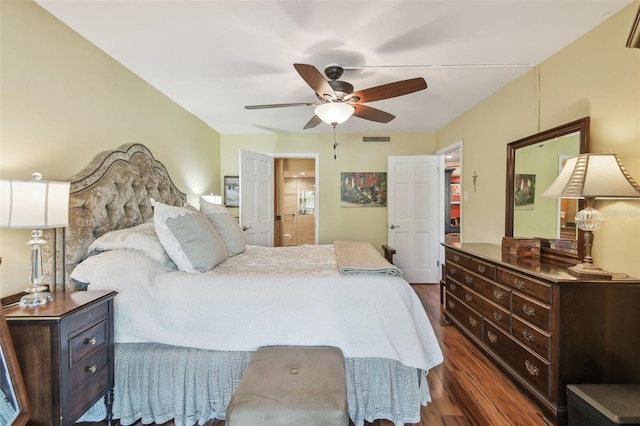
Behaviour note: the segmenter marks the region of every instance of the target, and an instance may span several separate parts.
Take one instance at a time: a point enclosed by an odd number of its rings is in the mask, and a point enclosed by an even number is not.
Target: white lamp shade
[[[69,200],[70,182],[64,182],[29,180],[4,179],[0,181],[0,227],[15,228],[37,228],[41,229],[63,227],[68,226]]]
[[[568,158],[560,174],[547,190],[540,196],[544,198],[562,198],[621,199],[640,198],[640,187],[627,172],[616,154],[598,154],[590,153]]]
[[[316,107],[314,111],[315,113],[323,122],[334,125],[343,123],[345,121],[354,113],[355,109],[353,106],[347,103],[325,103]]]
[[[215,204],[221,205],[222,203],[222,197],[219,195],[211,194],[209,195],[202,195],[201,198],[210,203]]]

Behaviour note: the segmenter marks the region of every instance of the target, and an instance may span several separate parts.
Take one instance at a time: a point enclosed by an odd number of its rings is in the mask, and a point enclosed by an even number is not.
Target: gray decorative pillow
[[[228,255],[233,256],[242,253],[246,250],[246,242],[244,233],[241,229],[237,221],[224,206],[212,203],[200,198],[200,211],[204,213],[211,222],[226,245]]]
[[[151,203],[154,207],[154,223],[157,235],[165,250],[181,271],[192,273],[204,272],[213,268],[228,258],[225,244],[209,221],[206,216],[193,207],[180,207],[163,204],[152,199]]]

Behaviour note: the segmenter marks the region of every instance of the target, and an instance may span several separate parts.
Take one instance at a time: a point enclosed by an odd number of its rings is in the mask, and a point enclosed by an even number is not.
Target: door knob
[[[393,229],[398,228],[401,226],[396,226],[392,224],[391,226],[390,224],[390,229]]]
[[[242,229],[244,231],[251,229],[253,228],[251,227],[243,226]]]

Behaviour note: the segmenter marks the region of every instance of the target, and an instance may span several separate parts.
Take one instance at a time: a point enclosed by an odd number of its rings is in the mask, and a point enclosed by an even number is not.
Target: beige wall
[[[31,1],[0,1],[1,51],[2,55],[0,89],[0,177],[29,179],[33,171],[40,171],[47,180],[66,180],[85,167],[98,152],[113,149],[125,143],[138,142],[145,144],[167,167],[177,186],[192,196],[215,191],[220,187],[219,134],[81,37]],[[0,275],[0,297],[20,291],[28,286],[29,247],[24,244],[30,238],[29,231],[1,229],[0,234],[0,255],[3,259]]]
[[[617,153],[632,176],[640,181],[640,50],[624,48],[639,2],[635,2],[493,96],[436,132],[437,147],[444,147],[460,139],[464,139],[463,160],[463,191],[469,192],[469,201],[464,204],[463,237],[465,242],[490,242],[499,244],[504,232],[504,196],[507,143],[585,116],[591,116],[591,151]],[[595,234],[594,258],[597,264],[605,269],[640,277],[640,202],[609,202],[597,201],[595,207],[601,210],[606,218],[606,225]],[[473,192],[471,175],[477,170],[477,192]]]
[[[434,134],[392,134],[390,143],[363,143],[361,134],[341,134],[338,127],[336,138],[337,144],[337,159],[333,159],[333,134],[326,134],[232,135],[226,134],[221,136],[221,170],[224,175],[239,175],[239,150],[243,149],[263,153],[319,153],[319,179],[320,188],[319,205],[320,213],[318,218],[320,226],[319,238],[321,244],[330,243],[338,239],[352,239],[369,242],[379,249],[381,245],[387,243],[387,208],[341,208],[340,203],[340,173],[345,172],[378,172],[387,170],[387,157],[391,155],[425,155],[434,153]]]

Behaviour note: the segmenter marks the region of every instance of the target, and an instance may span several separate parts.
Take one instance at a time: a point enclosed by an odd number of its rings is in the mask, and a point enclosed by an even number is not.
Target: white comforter
[[[228,351],[253,351],[262,346],[275,345],[330,345],[340,347],[346,357],[377,357],[397,360],[405,365],[427,371],[442,361],[442,354],[430,323],[415,292],[401,277],[376,275],[343,276],[337,269],[332,245],[283,248],[266,248],[249,246],[246,253],[232,257],[211,271],[200,274],[190,274],[177,271],[165,272],[160,264],[137,252],[114,250],[89,258],[85,269],[90,271],[90,290],[109,289],[119,291],[115,301],[115,342],[151,341],[174,345]]]

